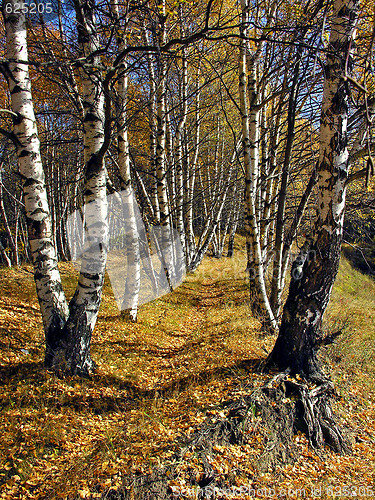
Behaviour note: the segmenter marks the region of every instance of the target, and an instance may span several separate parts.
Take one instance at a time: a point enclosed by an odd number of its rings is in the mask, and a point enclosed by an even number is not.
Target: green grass
[[[327,309],[325,320],[325,325],[331,332],[342,329],[343,333],[329,350],[334,375],[340,376],[340,371],[344,371],[352,376],[356,376],[364,388],[373,387],[373,380],[375,373],[375,283],[374,279],[361,273],[353,268],[347,259],[341,258],[340,269],[333,291],[330,303]]]

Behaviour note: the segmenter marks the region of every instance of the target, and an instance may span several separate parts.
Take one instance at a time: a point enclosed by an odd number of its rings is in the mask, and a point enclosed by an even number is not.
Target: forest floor
[[[264,384],[269,377],[256,369],[272,347],[275,339],[262,333],[260,322],[251,315],[244,271],[245,261],[244,251],[238,247],[234,257],[219,260],[207,257],[197,272],[187,276],[183,284],[172,293],[140,307],[138,323],[130,325],[121,319],[108,281],[105,286],[103,302],[92,344],[92,356],[98,364],[98,371],[92,379],[58,378],[43,368],[43,337],[31,266],[0,270],[0,429],[0,499],[125,498],[124,487],[131,477],[139,477],[172,463],[176,472],[170,482],[174,498],[203,498],[204,491],[198,496],[202,466],[199,455],[188,448],[177,464],[178,449],[208,420],[222,419],[226,401],[240,399]],[[293,459],[264,467],[260,465],[269,445],[265,423],[255,417],[251,436],[245,443],[214,447],[208,459],[211,469],[225,487],[205,498],[343,498],[347,497],[374,498],[375,484],[375,282],[352,268],[347,261],[343,259],[325,322],[327,332],[343,329],[335,344],[321,349],[321,357],[337,388],[334,410],[341,423],[350,432],[353,448],[352,455],[339,456],[328,449],[317,451],[310,447],[305,436],[299,432],[293,437],[296,454]],[[71,296],[74,290],[77,273],[71,264],[62,263],[60,267],[67,295]],[[129,486],[125,497],[140,500]]]

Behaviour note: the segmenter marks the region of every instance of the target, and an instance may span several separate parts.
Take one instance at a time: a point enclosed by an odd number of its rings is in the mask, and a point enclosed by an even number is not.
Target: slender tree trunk
[[[160,216],[162,251],[166,275],[171,291],[174,275],[172,238],[169,214],[169,210],[165,161],[166,137],[166,65],[165,55],[159,52],[158,57],[158,74],[157,97],[157,136],[156,159],[156,168],[158,197]],[[160,12],[159,17],[160,23],[158,37],[159,46],[163,45],[166,39],[165,14],[165,0],[160,0],[159,6]]]
[[[17,266],[18,264],[18,250],[15,242],[17,239],[17,235],[13,236],[9,224],[7,215],[4,204],[3,194],[2,171],[2,164],[0,164],[0,213],[3,220],[4,227],[12,254],[12,261],[10,260],[6,253],[4,248],[2,248],[3,256],[8,266],[8,259],[10,264],[8,267],[11,267],[12,263]]]
[[[352,67],[352,49],[359,8],[359,0],[334,0],[334,17],[332,25],[326,63],[321,115],[319,164],[317,169],[319,190],[318,215],[311,241],[307,240],[299,256],[292,266],[292,277],[287,301],[285,305],[279,335],[270,357],[281,369],[290,368],[293,373],[299,373],[311,378],[321,376],[316,356],[319,341],[322,318],[330,298],[332,287],[337,274],[340,256],[344,217],[346,182],[348,177],[349,161],[347,146],[347,126],[349,95],[347,76]]]
[[[147,207],[148,214],[151,219],[154,219],[154,209],[151,200],[147,191],[144,183],[138,171],[134,168],[133,171],[137,184]]]
[[[78,24],[79,42],[82,52],[92,63],[88,68],[82,67],[81,72],[83,104],[85,114],[83,139],[84,145],[85,179],[84,193],[85,209],[85,240],[80,273],[77,287],[69,306],[69,317],[58,343],[52,364],[55,369],[86,375],[93,371],[95,365],[90,354],[91,336],[95,326],[101,301],[107,253],[108,228],[106,187],[107,183],[104,161],[104,128],[105,124],[104,95],[101,72],[96,67],[99,62],[99,57],[95,55],[99,47],[99,40],[95,25],[94,3],[83,4],[80,0],[76,0],[75,7]]]
[[[19,255],[19,246],[18,242],[20,230],[21,212],[21,208],[19,204],[17,204],[14,209],[15,215],[15,225],[14,246],[14,264],[18,266],[20,262]]]
[[[215,235],[217,227],[220,222],[222,214],[223,209],[225,204],[228,187],[225,190],[221,200],[216,214],[212,221],[212,224],[208,231],[207,229],[205,238],[201,245],[198,245],[197,250],[190,264],[189,269],[192,273],[198,268],[202,261]],[[229,176],[232,175],[230,171]]]
[[[167,176],[168,194],[169,192],[169,208],[171,225],[173,225],[173,216],[175,216],[176,206],[176,174],[174,152],[174,139],[172,133],[172,129],[171,124],[170,115],[169,112],[166,116],[166,131],[167,171],[168,175]]]
[[[268,167],[266,173],[264,203],[262,217],[260,224],[260,233],[262,254],[265,270],[267,269],[269,261],[269,249],[272,248],[275,222],[274,218],[275,216],[276,196],[280,173],[279,174],[280,167],[278,164],[278,156],[279,140],[281,128],[281,122],[283,111],[284,99],[284,95],[286,91],[288,82],[288,71],[286,70],[282,86],[281,94],[277,106],[273,105],[270,119],[269,134],[268,161]]]
[[[201,234],[196,248],[197,248],[190,262],[189,269],[191,271],[195,271],[202,261],[211,243],[214,245],[214,255],[217,244],[214,240],[215,236],[217,239],[217,229],[222,220],[222,216],[228,193],[231,184],[234,171],[233,160],[230,164],[227,174],[226,182],[217,182],[212,193],[212,203],[209,211],[205,205],[205,225]],[[235,156],[231,157],[234,161]]]
[[[157,95],[156,77],[153,59],[151,53],[147,52],[147,56],[148,68],[150,83],[149,112],[150,134],[150,159],[151,181],[151,200],[153,208],[154,224],[160,224],[160,213],[158,193],[157,166],[157,107],[156,103]],[[150,44],[148,33],[146,28],[144,25],[143,30],[146,45]]]
[[[281,181],[276,218],[275,233],[275,243],[274,247],[275,255],[273,269],[270,302],[275,317],[278,318],[281,306],[281,297],[284,286],[283,273],[283,251],[285,223],[285,214],[290,165],[295,134],[295,125],[297,101],[300,78],[300,68],[302,53],[302,48],[298,47],[297,51],[292,84],[289,97],[287,122],[288,126],[283,166],[281,176]]]
[[[12,264],[10,259],[7,254],[1,241],[0,242],[0,252],[3,263],[6,267],[12,267]]]
[[[268,298],[265,284],[258,226],[256,203],[256,189],[258,165],[257,138],[256,131],[257,125],[255,111],[252,114],[251,122],[252,136],[252,142],[250,138],[249,118],[248,114],[247,79],[247,65],[246,60],[247,46],[247,37],[248,5],[247,0],[241,0],[242,14],[240,48],[240,67],[239,86],[244,158],[245,176],[245,226],[247,235],[248,269],[251,274],[250,281],[254,286],[256,302],[260,309],[266,323],[272,329],[277,329],[277,324],[270,306]],[[252,89],[252,99],[254,100],[255,89]]]
[[[227,257],[232,259],[234,251],[234,243],[235,237],[237,230],[239,217],[238,194],[238,186],[236,180],[234,187],[233,198],[232,202],[233,206],[232,205],[231,219],[229,231],[228,242],[228,246]],[[235,154],[234,157],[235,159]]]
[[[125,225],[126,237],[126,251],[127,259],[126,280],[122,306],[122,318],[133,322],[137,322],[137,316],[141,273],[139,239],[135,208],[136,201],[134,197],[131,181],[130,160],[127,119],[127,112],[126,114],[128,80],[127,69],[124,60],[118,69],[119,76],[118,79],[118,92],[120,105],[118,143],[119,149],[118,163],[119,165],[122,191],[121,195]],[[112,13],[117,26],[116,38],[119,55],[126,49],[125,34],[121,32],[119,24],[119,13],[117,1],[112,4]]]
[[[180,90],[181,104],[181,115],[177,126],[175,138],[176,148],[176,226],[180,237],[182,248],[187,258],[187,250],[185,242],[185,232],[183,208],[184,202],[184,192],[183,169],[183,139],[187,113],[187,64],[186,49],[182,48],[182,69]],[[183,29],[182,31],[181,36],[183,36]]]
[[[186,194],[186,213],[185,217],[186,227],[186,243],[187,257],[186,262],[189,267],[191,262],[196,251],[196,244],[193,223],[193,219],[194,215],[193,206],[195,187],[196,176],[198,167],[198,161],[200,142],[200,131],[201,127],[200,123],[201,119],[200,114],[200,88],[199,84],[200,68],[200,63],[197,72],[196,108],[195,116],[196,130],[195,128],[194,146],[193,150],[192,161],[187,163],[187,180],[188,188]]]
[[[68,315],[68,308],[62,287],[61,282],[51,228],[51,221],[43,168],[40,153],[40,145],[34,112],[29,73],[25,18],[18,0],[6,0],[3,5],[3,13],[6,30],[6,75],[11,96],[12,111],[18,116],[14,120],[14,132],[18,145],[17,150],[19,171],[23,179],[23,196],[28,236],[34,270],[34,277],[44,326],[46,341],[46,361],[50,359],[54,346],[54,339],[64,325]]]

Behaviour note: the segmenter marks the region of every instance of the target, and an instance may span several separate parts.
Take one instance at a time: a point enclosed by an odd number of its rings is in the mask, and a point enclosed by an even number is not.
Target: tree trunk
[[[2,261],[4,266],[9,268],[13,266],[12,265],[11,261],[8,256],[5,250],[1,241],[0,242],[0,252]]]
[[[158,53],[158,71],[157,100],[157,132],[156,165],[157,187],[160,214],[161,236],[161,250],[164,263],[164,269],[170,289],[174,289],[172,285],[174,278],[173,252],[172,243],[172,235],[170,223],[165,162],[166,136],[166,63],[164,54]],[[165,0],[160,0],[159,4],[160,14],[159,18],[160,22],[158,37],[159,48],[165,43],[166,36],[165,19]]]
[[[220,222],[223,210],[225,204],[230,183],[233,172],[233,166],[231,163],[228,175],[228,182],[221,197],[216,196],[212,206],[209,218],[204,231],[204,237],[201,236],[197,246],[197,250],[189,266],[189,271],[194,272],[199,267],[215,235],[217,227]],[[217,204],[218,206],[216,214],[214,212]]]
[[[359,0],[335,0],[334,9],[334,16],[327,55],[322,105],[320,133],[320,151],[319,164],[317,169],[319,190],[318,215],[312,239],[306,241],[299,256],[292,266],[292,278],[287,301],[284,308],[280,332],[270,358],[281,369],[290,368],[293,373],[299,373],[308,378],[320,377],[320,371],[316,357],[319,341],[322,318],[330,298],[332,287],[338,272],[344,217],[346,181],[348,176],[349,158],[347,147],[347,128],[349,93],[348,84],[346,77],[352,66],[352,56],[351,51],[359,9]]]
[[[241,0],[242,14],[241,30],[240,53],[240,67],[239,86],[244,158],[245,176],[245,214],[246,242],[248,258],[248,269],[250,276],[250,284],[254,285],[255,298],[264,320],[268,327],[274,330],[277,330],[277,324],[270,306],[266,289],[264,276],[257,217],[256,198],[256,188],[257,182],[259,153],[258,148],[257,115],[257,111],[253,109],[251,113],[251,128],[249,125],[247,87],[248,86],[247,75],[248,70],[246,60],[246,55],[248,12],[249,7],[246,0]],[[254,108],[255,90],[255,83],[252,76],[251,104]],[[253,75],[255,71],[254,67],[256,60],[254,55],[251,60],[253,68],[250,72]]]
[[[90,351],[91,338],[96,322],[101,300],[107,254],[108,232],[106,185],[106,172],[104,164],[105,144],[105,131],[104,94],[101,72],[96,68],[100,57],[92,55],[99,49],[99,40],[95,25],[93,3],[83,4],[77,0],[75,7],[78,24],[79,43],[84,56],[91,59],[92,65],[81,68],[83,103],[85,115],[83,140],[84,144],[85,179],[84,193],[85,209],[85,241],[83,250],[81,268],[77,287],[74,295],[69,304],[69,317],[61,335],[57,339],[53,358],[49,363],[54,369],[87,376],[95,369],[95,364],[91,358]]]
[[[7,215],[4,204],[3,191],[2,172],[3,164],[1,161],[0,168],[0,214],[3,221],[4,227],[12,254],[12,262],[9,258],[3,247],[2,248],[2,254],[7,267],[11,267],[12,263],[17,266],[18,264],[18,251],[16,243],[17,239],[17,234],[13,237],[9,224]]]
[[[127,120],[127,110],[126,112],[127,100],[128,76],[125,62],[124,60],[118,69],[119,76],[118,79],[118,89],[120,109],[118,140],[119,153],[118,158],[122,191],[121,196],[123,207],[123,213],[125,226],[126,240],[125,239],[127,262],[125,287],[122,305],[122,318],[133,322],[137,322],[138,301],[139,297],[141,273],[139,239],[136,217],[135,207],[136,201],[134,197],[131,183],[130,160]],[[111,7],[113,16],[117,24],[116,38],[118,51],[120,55],[126,48],[125,33],[121,33],[120,27],[118,24],[120,19],[118,5],[117,3],[112,3]]]
[[[153,58],[151,53],[147,51],[146,58],[147,56],[148,69],[150,84],[149,111],[150,137],[150,162],[151,184],[151,199],[153,210],[153,223],[158,224],[160,223],[160,212],[158,194],[158,184],[156,171],[157,167],[156,165],[157,161],[157,122],[156,99],[157,90],[156,89],[156,79]],[[146,45],[151,45],[146,27],[143,25],[143,32]]]
[[[51,221],[46,189],[44,172],[40,154],[40,145],[31,92],[31,83],[29,75],[25,17],[18,0],[7,0],[2,7],[6,30],[6,57],[8,62],[6,66],[6,75],[11,96],[11,104],[13,112],[18,116],[14,120],[14,134],[17,139],[17,150],[19,171],[23,179],[23,196],[28,236],[34,270],[34,277],[44,326],[46,341],[46,360],[50,359],[54,346],[53,340],[64,325],[68,315],[68,308],[62,287],[61,282],[51,228]]]
[[[286,204],[290,165],[295,134],[296,107],[297,105],[298,92],[300,85],[300,67],[302,56],[302,48],[298,47],[296,54],[296,62],[294,68],[293,79],[289,97],[287,124],[287,134],[284,159],[281,176],[281,181],[276,218],[275,235],[275,243],[274,248],[275,254],[272,277],[272,284],[270,302],[275,317],[278,318],[280,313],[281,301],[282,292],[285,284],[283,278],[283,251],[284,241],[285,221],[284,223]]]
[[[193,206],[196,175],[198,167],[198,159],[200,144],[200,124],[201,120],[200,111],[200,86],[199,82],[200,72],[200,62],[198,62],[197,74],[196,79],[197,83],[196,94],[196,106],[195,119],[196,127],[194,137],[194,142],[192,158],[191,162],[187,161],[187,179],[186,206],[185,223],[186,221],[186,264],[189,266],[196,252],[196,244],[193,223]]]
[[[234,220],[232,220],[229,233],[228,246],[227,258],[231,258],[233,257],[234,249],[234,242],[237,229],[238,221],[237,216],[238,218],[238,213],[234,213],[233,218],[234,216]]]
[[[182,71],[180,88],[181,104],[181,115],[176,130],[175,140],[176,144],[176,227],[180,237],[182,247],[186,255],[187,250],[186,247],[185,232],[183,208],[184,198],[183,166],[183,137],[187,114],[187,65],[186,48],[182,48]],[[183,37],[183,31],[181,27],[181,34]]]

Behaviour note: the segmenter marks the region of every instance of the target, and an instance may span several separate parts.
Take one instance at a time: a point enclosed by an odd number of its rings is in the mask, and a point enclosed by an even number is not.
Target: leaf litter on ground
[[[43,368],[43,333],[30,266],[0,270],[0,381],[1,387],[0,498],[19,499],[131,498],[134,493],[134,478],[146,478],[162,470],[171,496],[175,492],[192,496],[210,486],[207,469],[221,489],[216,490],[216,498],[246,498],[246,494],[275,490],[276,498],[310,497],[315,487],[321,498],[337,498],[347,493],[366,499],[374,488],[375,451],[375,396],[374,377],[368,371],[373,365],[358,348],[362,332],[360,302],[352,304],[352,331],[338,340],[336,345],[323,350],[324,361],[331,370],[339,393],[334,409],[353,436],[353,454],[348,456],[338,456],[328,449],[317,451],[311,448],[305,435],[299,432],[293,435],[294,458],[268,465],[261,462],[270,442],[268,424],[255,414],[244,443],[213,443],[208,454],[200,451],[207,446],[200,438],[215,423],[227,421],[228,401],[244,400],[267,381],[267,376],[254,370],[272,348],[274,338],[262,334],[260,322],[251,315],[244,270],[244,256],[239,249],[234,259],[206,259],[201,268],[172,293],[140,307],[138,324],[121,321],[109,283],[105,284],[103,302],[92,345],[93,356],[99,369],[90,381],[73,378],[60,379]],[[353,272],[344,261],[330,310],[329,321],[335,321],[340,304],[347,299],[345,284],[350,277],[353,288]],[[69,263],[61,263],[60,267],[67,293],[73,293],[77,273]],[[375,316],[375,302],[366,303],[367,314]],[[366,281],[367,292],[375,289],[375,284]],[[347,339],[355,345],[354,358]]]

